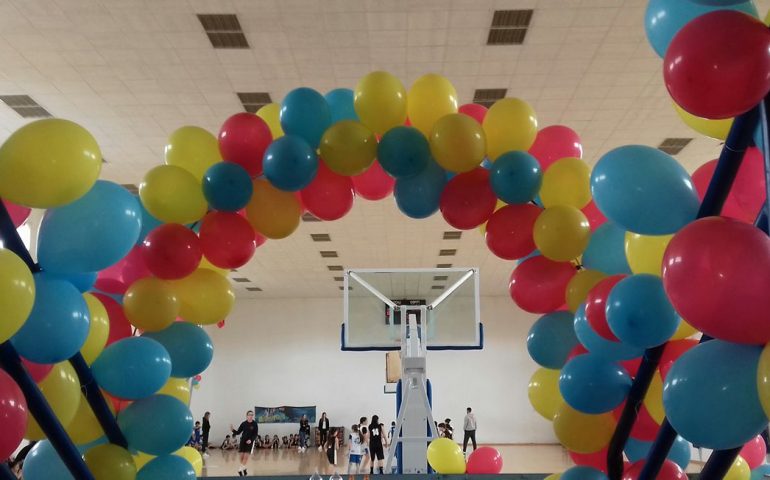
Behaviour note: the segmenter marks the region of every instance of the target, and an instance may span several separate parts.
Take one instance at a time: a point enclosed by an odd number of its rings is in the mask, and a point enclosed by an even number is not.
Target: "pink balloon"
[[[32,362],[22,357],[21,356],[21,361],[27,371],[35,382],[38,383],[44,380],[51,371],[53,367],[53,364],[41,364]]]
[[[499,451],[492,447],[482,446],[472,452],[467,461],[466,474],[498,474],[502,471],[503,465],[503,460]]]
[[[31,209],[26,207],[20,206],[6,200],[2,200],[3,203],[6,209],[9,214],[14,225],[17,228],[23,224],[29,216],[31,212]]]
[[[262,164],[264,152],[273,140],[269,127],[263,119],[251,113],[243,112],[232,115],[224,122],[219,132],[218,139],[220,152],[224,161],[236,163],[244,167],[251,177],[256,177],[262,174],[263,168]]]
[[[258,232],[255,231],[255,240],[256,246],[257,248],[266,243],[267,239],[267,238]]]
[[[383,199],[392,193],[395,185],[395,179],[389,176],[376,160],[365,172],[352,178],[353,185],[356,193],[363,198],[369,200],[379,200]]]
[[[492,253],[501,258],[511,260],[522,258],[532,253],[535,249],[532,231],[535,222],[543,209],[531,204],[513,204],[505,206],[494,212],[487,223],[485,237],[486,244]]]
[[[564,303],[567,284],[576,272],[575,267],[568,262],[556,262],[541,256],[535,256],[520,263],[512,273],[509,285],[509,293],[516,304],[525,311],[532,313],[547,313],[555,310]]]
[[[21,390],[16,383],[4,370],[0,370],[0,422],[3,426],[3,432],[0,436],[0,461],[4,461],[12,455],[23,439],[26,430],[28,417],[26,400]]]
[[[497,198],[489,182],[489,171],[481,167],[477,167],[473,170],[455,175],[445,186],[440,198],[440,210],[445,220],[453,227],[460,230],[465,230],[475,228],[487,221],[492,216],[497,202]]]
[[[301,201],[310,214],[322,220],[329,221],[340,219],[350,211],[353,205],[355,196],[353,190],[354,181],[350,177],[337,174],[330,170],[323,162],[319,162],[318,173],[308,186],[301,191]]]
[[[568,127],[560,125],[553,125],[544,128],[538,132],[535,141],[529,150],[530,154],[537,158],[541,165],[543,172],[552,164],[560,159],[568,157],[582,158],[583,150],[581,141],[577,133]]]
[[[579,466],[586,466],[591,467],[606,473],[608,472],[607,463],[607,457],[608,453],[607,448],[605,448],[595,453],[583,454],[570,451],[568,452],[570,457],[575,464]]]
[[[607,221],[606,217],[600,211],[592,199],[582,210],[589,222],[590,228],[592,232]]]
[[[488,109],[482,105],[471,103],[469,104],[465,104],[459,107],[458,112],[474,118],[480,125],[483,121],[487,113]]]
[[[659,364],[659,369],[662,379],[665,380],[668,372],[678,358],[687,351],[695,346],[699,343],[698,340],[692,339],[682,339],[678,340],[673,340],[666,343]]]
[[[765,463],[765,460],[767,452],[767,447],[764,440],[760,434],[753,439],[746,443],[739,453],[744,459],[752,470]]]
[[[660,471],[655,478],[658,480],[687,480],[687,476],[683,470],[675,463],[670,460],[666,459],[663,464]],[[645,463],[645,460],[639,460],[628,467],[623,476],[623,480],[638,480]]]
[[[736,178],[736,181],[722,208],[721,215],[727,217],[733,218],[748,223],[753,223],[756,212],[753,216],[750,212],[745,211],[737,200],[736,195],[737,190],[736,186],[738,182]],[[716,159],[705,163],[698,168],[691,177],[695,188],[699,198],[703,200],[709,184],[714,173],[717,163]],[[746,175],[742,173],[748,162],[748,153],[737,176],[744,178],[744,183]],[[759,176],[764,177],[763,171]],[[744,185],[743,188],[749,188]]]
[[[122,259],[117,263],[99,272],[94,287],[100,291],[112,294],[123,295],[131,284],[140,279],[150,276],[151,273],[146,266],[141,250],[140,245],[137,245]]]

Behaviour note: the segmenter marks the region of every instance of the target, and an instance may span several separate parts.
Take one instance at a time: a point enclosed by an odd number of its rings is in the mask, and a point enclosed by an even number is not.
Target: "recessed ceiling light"
[[[337,251],[320,251],[321,257],[324,258],[336,258],[339,256]]]
[[[433,290],[442,290],[446,287],[438,285],[435,285],[430,288]]]
[[[339,281],[344,281],[344,277],[340,276],[336,276],[332,278],[334,278],[334,281],[341,282]]]

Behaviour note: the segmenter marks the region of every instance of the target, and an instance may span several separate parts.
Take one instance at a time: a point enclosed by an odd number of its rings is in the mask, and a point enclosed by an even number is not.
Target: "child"
[[[282,448],[289,448],[289,441],[288,437],[284,435],[282,438]]]
[[[233,439],[232,439],[230,435],[226,435],[226,436],[222,443],[220,447],[220,449],[225,450],[230,450],[235,448],[235,443]]]
[[[272,445],[272,441],[270,436],[266,434],[263,440],[262,448],[270,449]]]
[[[392,444],[395,437],[396,423],[397,422],[393,421],[392,420],[390,428],[388,432],[388,436],[387,440],[389,445]]]
[[[451,440],[453,439],[453,428],[451,425],[451,419],[447,418],[444,422],[445,428],[445,438],[447,438]]]
[[[446,436],[446,431],[445,424],[443,423],[439,423],[438,426],[438,433],[440,438],[445,438]]]
[[[325,448],[326,450],[326,455],[329,462],[329,470],[337,466],[337,451],[339,447],[339,431],[336,429],[332,429],[329,434]]]
[[[272,441],[271,449],[278,449],[279,447],[279,439],[277,435],[274,435]]]
[[[188,442],[188,446],[191,446],[197,450],[200,450],[201,446],[201,440],[202,436],[201,427],[201,422],[196,421],[194,425],[194,429],[189,441]]]
[[[350,447],[349,456],[348,470],[347,472],[349,476],[349,480],[353,480],[353,474],[358,474],[360,471],[361,462],[363,454],[363,450],[364,438],[360,431],[359,425],[352,425],[351,429],[352,431],[349,437],[349,449]],[[351,472],[351,471],[355,464],[355,472]]]

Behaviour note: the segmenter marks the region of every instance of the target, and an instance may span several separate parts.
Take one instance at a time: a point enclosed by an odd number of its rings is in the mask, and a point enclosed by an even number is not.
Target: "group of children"
[[[375,414],[369,424],[366,417],[361,417],[358,424],[352,425],[348,440],[348,466],[347,471],[348,475],[357,474],[369,467],[369,473],[374,474],[376,469],[378,473],[383,474],[385,456],[384,451],[392,442],[395,431],[395,422],[391,422],[391,428],[386,432],[385,425],[379,422],[379,417]],[[330,470],[337,466],[338,459],[337,454],[341,446],[340,430],[332,429],[324,446]]]

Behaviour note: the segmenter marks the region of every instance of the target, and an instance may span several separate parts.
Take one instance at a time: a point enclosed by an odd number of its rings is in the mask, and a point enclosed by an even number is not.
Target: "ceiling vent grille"
[[[526,10],[498,10],[494,12],[492,23],[488,36],[487,45],[519,45],[523,44],[529,26],[533,15],[534,10],[528,9]]]
[[[248,42],[241,28],[240,22],[235,14],[199,14],[197,16],[214,48],[225,49],[244,49],[249,48]]]
[[[658,147],[658,149],[670,155],[676,155],[682,151],[693,139],[691,138],[666,138]]]
[[[0,100],[17,113],[23,118],[45,118],[53,116],[28,95],[7,95],[5,96],[0,96]]]
[[[477,89],[474,94],[473,103],[479,104],[489,108],[497,101],[505,97],[507,93],[507,88],[501,88],[497,89]]]
[[[255,113],[262,107],[273,102],[272,101],[270,94],[266,92],[238,92],[237,94],[246,112],[251,113]]]

